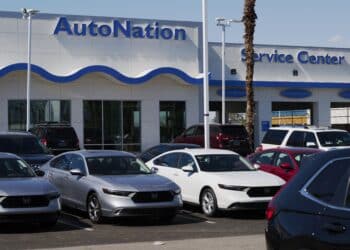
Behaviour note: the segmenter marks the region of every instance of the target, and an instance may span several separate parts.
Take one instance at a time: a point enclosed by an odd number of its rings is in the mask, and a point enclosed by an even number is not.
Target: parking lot
[[[111,221],[98,225],[92,225],[91,223],[83,213],[72,210],[64,210],[56,226],[48,231],[44,230],[37,226],[9,225],[3,225],[0,229],[0,243],[1,249],[30,249],[53,248],[102,245],[106,245],[124,243],[151,242],[155,244],[174,240],[197,239],[206,239],[210,238],[240,236],[262,234],[264,230],[265,221],[263,212],[235,212],[225,213],[218,217],[214,218],[207,218],[200,212],[198,208],[190,206],[185,206],[170,225],[158,223],[150,220],[130,219]]]

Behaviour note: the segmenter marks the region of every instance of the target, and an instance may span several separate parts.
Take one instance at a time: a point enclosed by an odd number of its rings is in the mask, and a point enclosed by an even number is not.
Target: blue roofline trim
[[[253,81],[253,86],[256,87],[275,87],[296,88],[330,88],[349,89],[350,87],[350,82],[338,83],[340,82],[299,82],[279,81]],[[245,81],[237,80],[229,80],[227,81],[226,82],[226,86],[239,87],[245,87]],[[210,86],[216,86],[220,87],[222,83],[221,80],[210,80]]]
[[[43,68],[35,64],[31,64],[31,71],[50,81],[57,83],[68,83],[74,81],[87,74],[92,73],[104,73],[124,83],[129,84],[141,84],[146,82],[159,75],[164,74],[170,74],[178,77],[187,83],[197,85],[202,85],[204,79],[200,78],[195,78],[190,76],[182,70],[176,68],[170,67],[164,67],[158,68],[146,73],[145,75],[138,77],[129,77],[124,75],[118,71],[110,67],[102,65],[96,65],[88,66],[79,70],[75,72],[70,75],[64,76],[55,75],[49,72]],[[16,71],[20,71],[27,70],[27,63],[15,63],[17,64],[12,64],[0,69],[0,78],[12,72]]]

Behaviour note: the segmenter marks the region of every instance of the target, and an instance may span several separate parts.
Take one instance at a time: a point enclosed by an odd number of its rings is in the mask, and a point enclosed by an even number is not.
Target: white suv
[[[271,148],[282,147],[300,147],[317,148],[326,151],[333,149],[344,148],[350,148],[350,133],[344,130],[334,129],[328,128],[306,127],[273,127],[268,130],[265,135],[260,146],[257,147],[256,151],[259,151]]]

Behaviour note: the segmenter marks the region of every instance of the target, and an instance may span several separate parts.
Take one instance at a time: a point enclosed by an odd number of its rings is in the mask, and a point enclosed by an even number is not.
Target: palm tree
[[[253,84],[254,66],[254,62],[253,58],[254,50],[253,44],[255,28],[257,16],[255,12],[255,4],[256,0],[245,0],[244,6],[244,10],[243,19],[245,30],[244,39],[246,54],[246,94],[247,98],[246,115],[246,126],[249,138],[250,147],[253,151],[254,133],[254,97]]]

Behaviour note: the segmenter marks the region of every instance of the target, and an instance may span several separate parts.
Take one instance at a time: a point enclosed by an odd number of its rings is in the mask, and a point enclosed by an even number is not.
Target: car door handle
[[[323,228],[330,232],[335,233],[340,233],[345,232],[347,228],[343,225],[339,223],[328,223],[324,225]]]

